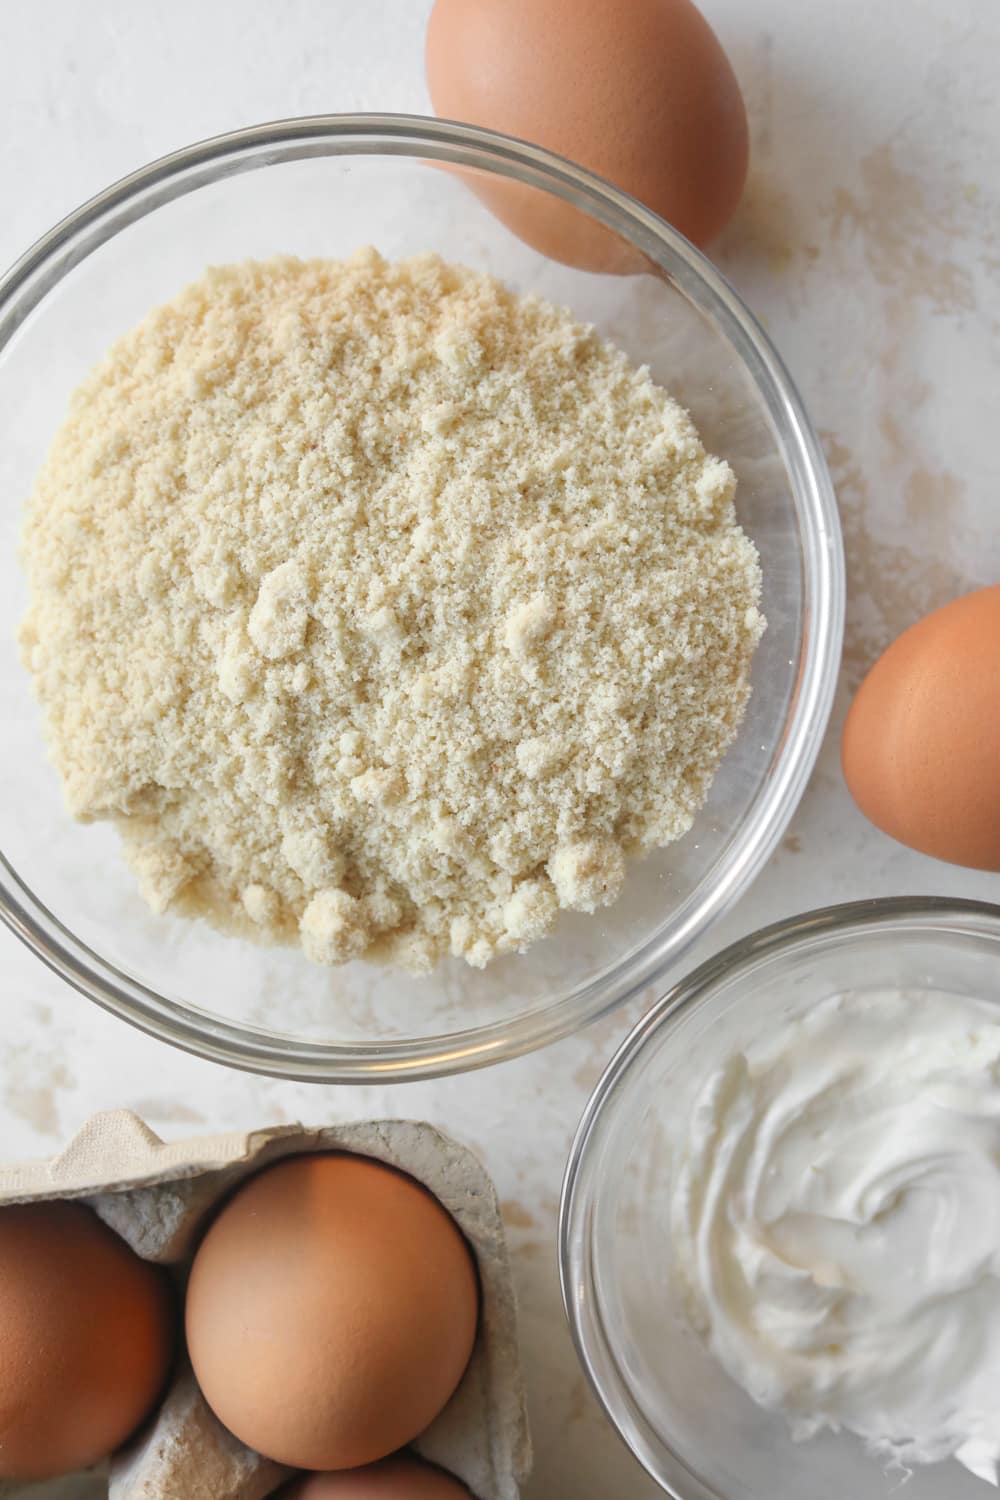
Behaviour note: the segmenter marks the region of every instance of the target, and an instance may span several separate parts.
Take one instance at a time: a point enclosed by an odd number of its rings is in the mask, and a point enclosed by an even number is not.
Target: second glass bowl
[[[328,1081],[425,1076],[470,1068],[519,1053],[565,1034],[664,975],[696,937],[743,892],[777,843],[807,782],[827,719],[840,652],[845,582],[836,507],[821,453],[793,385],[761,330],[711,264],[656,216],[601,181],[544,151],[471,127],[413,117],[372,115],[288,121],[238,132],[179,151],[115,185],[51,231],[0,283],[0,483],[4,497],[0,579],[0,702],[4,723],[0,801],[0,916],[45,962],[90,998],[148,1032],[213,1060],[274,1075]],[[40,740],[40,721],[13,638],[26,601],[15,552],[22,508],[73,388],[118,336],[209,265],[283,253],[339,258],[370,242],[391,259],[430,249],[565,305],[623,347],[690,409],[709,449],[729,459],[739,479],[739,517],[761,552],[768,631],[754,664],[751,708],[695,828],[683,841],[633,869],[618,905],[594,918],[568,918],[537,948],[478,973],[457,962],[424,979],[356,964],[335,970],[313,967],[295,950],[265,950],[144,908],[109,827],[81,827],[70,820]],[[554,264],[517,239],[483,206],[458,174],[444,166],[505,178],[576,207],[613,231],[642,275],[595,274]]]
[[[609,1417],[646,1469],[675,1500],[886,1500],[899,1493],[903,1474],[868,1456],[857,1438],[828,1434],[795,1444],[783,1419],[760,1408],[731,1380],[689,1327],[671,1270],[672,1122],[688,1118],[700,1086],[728,1057],[813,1002],[842,991],[931,990],[1000,1003],[1000,907],[934,898],[903,898],[854,903],[796,917],[739,941],[681,981],[633,1030],[597,1086],[577,1133],[564,1182],[560,1229],[560,1262],[564,1299],[578,1353]],[[951,1460],[916,1470],[905,1484],[906,1500],[984,1500],[986,1485]]]

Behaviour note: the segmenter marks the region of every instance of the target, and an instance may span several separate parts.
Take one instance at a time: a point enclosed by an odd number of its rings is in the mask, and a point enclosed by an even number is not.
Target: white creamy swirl
[[[791,1019],[779,1032],[732,1058],[705,1083],[679,1153],[672,1209],[676,1261],[693,1319],[722,1366],[762,1406],[786,1414],[796,1438],[827,1429],[853,1431],[874,1451],[902,1464],[935,1462],[953,1455],[973,1473],[996,1484],[1000,1445],[1000,1025],[984,1003],[941,994],[881,992],[835,997]]]

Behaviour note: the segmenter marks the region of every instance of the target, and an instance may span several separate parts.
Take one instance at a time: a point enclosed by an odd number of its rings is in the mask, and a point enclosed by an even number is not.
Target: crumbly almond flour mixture
[[[670,843],[688,830],[745,709],[749,661],[762,632],[759,559],[735,520],[731,469],[705,452],[690,419],[648,375],[564,311],[428,254],[392,265],[368,249],[341,263],[283,258],[214,269],[120,340],[75,395],[28,506],[24,552],[32,599],[21,637],[72,813],[116,822],[147,902],[271,940],[299,941],[311,960],[336,964],[362,955],[424,971],[450,953],[478,966],[542,937],[561,908],[591,911],[619,895],[627,856]]]

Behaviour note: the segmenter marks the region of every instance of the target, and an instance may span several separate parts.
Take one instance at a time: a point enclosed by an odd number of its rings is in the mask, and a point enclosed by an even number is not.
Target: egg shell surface
[[[18,1480],[47,1479],[91,1466],[125,1442],[147,1416],[165,1386],[175,1342],[174,1301],[166,1273],[141,1259],[86,1206],[72,1202],[41,1202],[0,1208],[0,1476]]]
[[[441,1469],[407,1455],[397,1455],[379,1463],[355,1470],[313,1475],[297,1481],[286,1491],[282,1491],[282,1500],[471,1500],[470,1493],[464,1485]]]
[[[427,31],[426,72],[434,107],[440,116],[489,127],[540,145],[590,169],[638,199],[702,247],[724,228],[737,207],[746,179],[749,151],[746,111],[735,74],[712,29],[690,0],[630,0],[627,5],[608,5],[605,0],[436,0]],[[644,260],[636,250],[583,212],[541,190],[477,172],[468,179],[481,198],[520,237],[547,256],[582,269],[619,272],[643,269]]]
[[[975,591],[933,612],[906,630],[881,656],[864,679],[851,707],[842,738],[842,765],[847,786],[861,810],[879,828],[902,843],[941,860],[977,869],[1000,871],[1000,589],[999,585]]]
[[[196,1379],[215,1414],[243,1443],[272,1459],[299,1469],[336,1470],[371,1463],[409,1443],[433,1421],[459,1385],[475,1343],[479,1303],[478,1280],[472,1254],[454,1221],[431,1194],[406,1175],[361,1156],[322,1153],[287,1158],[251,1178],[238,1189],[211,1224],[193,1260],[185,1303],[188,1348]]]

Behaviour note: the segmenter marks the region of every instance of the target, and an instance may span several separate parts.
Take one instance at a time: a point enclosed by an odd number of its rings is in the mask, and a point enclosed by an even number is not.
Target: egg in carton
[[[309,1129],[295,1125],[165,1143],[131,1112],[115,1111],[94,1116],[60,1155],[52,1160],[0,1168],[0,1205],[62,1198],[83,1200],[143,1258],[183,1275],[214,1209],[242,1180],[279,1159],[304,1152],[347,1152],[371,1158],[408,1174],[426,1187],[455,1219],[476,1257],[482,1293],[481,1319],[472,1358],[460,1384],[444,1410],[412,1446],[418,1453],[460,1478],[478,1500],[517,1500],[530,1468],[531,1454],[517,1340],[516,1308],[500,1210],[493,1183],[476,1156],[429,1124],[398,1119]],[[266,1500],[292,1472],[249,1450],[220,1424],[205,1402],[182,1353],[161,1406],[129,1447],[114,1455],[107,1466],[108,1500]],[[0,1484],[0,1497],[47,1497],[58,1492],[50,1485]]]

